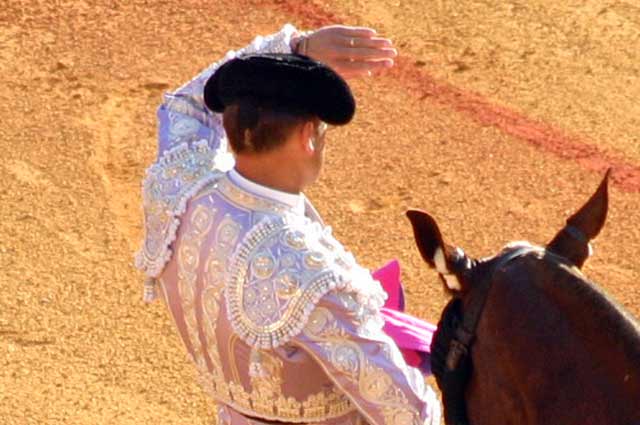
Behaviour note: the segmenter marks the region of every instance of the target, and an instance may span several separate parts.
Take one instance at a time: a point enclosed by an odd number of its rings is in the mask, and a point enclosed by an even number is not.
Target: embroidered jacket
[[[337,242],[304,195],[285,194],[250,182],[233,170],[220,117],[207,111],[202,101],[202,85],[222,62],[213,65],[191,82],[166,97],[159,110],[160,134],[158,161],[149,168],[143,186],[145,240],[135,262],[151,280],[158,281],[183,343],[195,364],[202,387],[219,403],[218,422],[228,424],[261,423],[258,419],[297,423],[334,424],[392,424],[401,425],[440,424],[439,403],[418,370],[407,366],[397,346],[382,330],[384,322],[379,313],[386,296],[379,283]],[[287,24],[277,35],[257,39],[241,52],[287,52],[295,29]],[[152,296],[152,287],[148,286],[146,296]]]

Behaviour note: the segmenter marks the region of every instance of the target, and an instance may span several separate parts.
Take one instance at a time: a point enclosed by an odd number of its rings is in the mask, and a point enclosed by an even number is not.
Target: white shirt
[[[265,186],[248,179],[240,174],[234,167],[227,174],[229,180],[242,189],[260,197],[270,199],[292,207],[296,213],[303,215],[305,212],[305,196],[301,193],[295,194],[285,192]]]

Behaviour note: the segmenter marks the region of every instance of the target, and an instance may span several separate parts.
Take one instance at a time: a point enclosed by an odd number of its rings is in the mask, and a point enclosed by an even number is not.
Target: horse
[[[422,210],[407,211],[418,249],[424,261],[437,271],[452,301],[461,300],[462,316],[446,358],[446,366],[453,371],[463,356],[469,356],[472,368],[464,393],[468,422],[473,425],[640,425],[640,327],[639,322],[580,271],[591,252],[590,241],[596,237],[605,223],[608,207],[608,188],[609,170],[596,191],[544,248],[521,242],[508,244],[495,256],[477,260],[468,256],[460,249],[445,243],[435,220]],[[446,414],[448,406],[443,396]]]

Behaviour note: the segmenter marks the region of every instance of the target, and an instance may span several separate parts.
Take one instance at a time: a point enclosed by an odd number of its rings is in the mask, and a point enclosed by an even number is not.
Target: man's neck
[[[267,187],[273,189],[292,194],[298,194],[302,192],[303,188],[299,174],[296,170],[288,167],[287,161],[277,158],[262,157],[238,155],[236,158],[235,170],[244,177],[256,183]]]

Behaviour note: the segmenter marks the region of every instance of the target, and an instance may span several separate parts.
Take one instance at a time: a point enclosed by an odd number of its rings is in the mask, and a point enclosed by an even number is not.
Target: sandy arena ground
[[[286,21],[307,29],[334,22],[369,25],[395,40],[401,54],[398,66],[387,75],[353,83],[360,108],[353,124],[332,134],[327,168],[320,183],[309,194],[339,237],[368,268],[395,256],[403,263],[411,313],[435,320],[446,299],[436,277],[419,259],[404,212],[409,205],[425,209],[437,216],[447,239],[479,257],[493,253],[509,240],[524,239],[543,244],[561,227],[566,216],[592,193],[607,166],[615,167],[609,220],[585,272],[635,315],[640,315],[640,210],[640,7],[630,0],[505,0],[432,0],[220,0],[216,1],[10,0],[0,10],[0,424],[214,424],[213,407],[195,383],[192,370],[162,304],[141,304],[142,278],[131,263],[141,237],[140,180],[155,154],[155,111],[163,91],[181,84],[228,50],[246,45],[255,35],[276,32]]]

